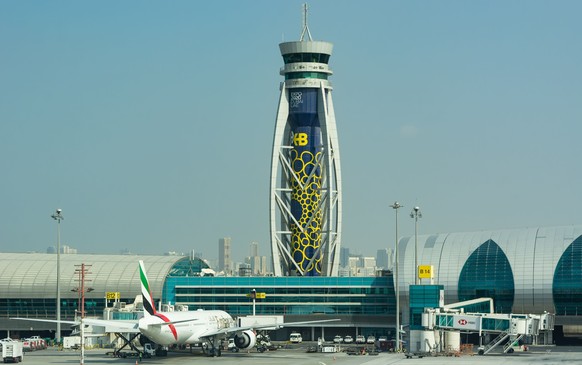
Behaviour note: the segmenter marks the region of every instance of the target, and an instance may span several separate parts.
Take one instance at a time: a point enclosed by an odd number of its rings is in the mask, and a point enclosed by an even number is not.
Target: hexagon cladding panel
[[[288,121],[293,134],[292,141],[292,148],[289,152],[289,159],[294,175],[289,177],[289,184],[292,190],[291,199],[291,211],[298,224],[291,222],[290,227],[291,233],[291,254],[295,263],[300,266],[306,276],[318,276],[322,274],[322,255],[319,250],[322,238],[321,229],[322,214],[320,205],[321,201],[321,180],[322,139],[320,122],[318,116],[318,90],[311,88],[300,88],[290,91],[289,117]]]
[[[310,177],[310,173],[315,167],[316,161],[320,159],[321,153],[314,155],[308,151],[303,151],[299,157],[296,150],[291,150],[291,157],[292,165],[300,183],[294,179],[291,180],[292,194],[292,211],[300,213],[295,216],[303,230],[297,224],[291,224],[292,238],[292,254],[295,262],[299,264],[307,273],[312,273],[316,272],[321,276],[321,254],[315,256],[321,240],[321,211],[319,208],[319,204],[321,197],[321,177],[317,175]]]

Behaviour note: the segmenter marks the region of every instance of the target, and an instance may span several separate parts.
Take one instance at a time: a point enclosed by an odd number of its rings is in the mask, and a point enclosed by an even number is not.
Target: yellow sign
[[[293,140],[294,146],[304,146],[308,144],[308,135],[305,133],[296,133],[295,135],[294,133]]]
[[[107,300],[111,300],[120,299],[120,292],[106,292],[106,298]]]
[[[434,269],[432,265],[419,265],[418,270],[418,277],[421,279],[433,279],[434,277]]]
[[[246,298],[247,297],[255,299],[265,299],[266,297],[266,293],[262,292],[253,292],[249,294],[246,294]]]

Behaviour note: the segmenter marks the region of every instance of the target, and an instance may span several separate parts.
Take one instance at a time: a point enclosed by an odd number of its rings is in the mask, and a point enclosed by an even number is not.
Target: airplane
[[[162,312],[155,309],[154,302],[144,264],[140,259],[139,265],[141,288],[143,299],[144,317],[136,321],[106,320],[84,318],[81,323],[97,326],[114,326],[120,331],[137,332],[158,345],[164,346],[183,345],[207,345],[209,355],[214,356],[221,356],[220,340],[234,333],[234,343],[237,348],[243,350],[253,349],[257,341],[256,330],[267,329],[279,329],[283,327],[339,321],[339,319],[333,319],[284,323],[268,323],[250,326],[238,326],[230,314],[221,310],[202,310],[178,312]],[[12,319],[47,322],[57,322],[53,320],[46,320],[22,318],[12,318]],[[81,322],[65,321],[60,322],[79,325]]]

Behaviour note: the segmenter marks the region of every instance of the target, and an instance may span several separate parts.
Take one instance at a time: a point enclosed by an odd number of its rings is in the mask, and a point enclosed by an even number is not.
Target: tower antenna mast
[[[305,34],[307,33],[308,39],[310,41],[312,41],[312,37],[310,31],[308,27],[308,19],[307,21],[308,15],[308,7],[307,3],[303,3],[303,27],[300,39],[300,41],[304,41]]]

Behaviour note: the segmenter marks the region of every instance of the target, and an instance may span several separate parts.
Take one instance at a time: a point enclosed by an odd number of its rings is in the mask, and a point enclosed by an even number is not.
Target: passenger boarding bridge
[[[509,339],[503,348],[503,353],[512,353],[515,347],[524,336],[532,336],[534,344],[551,342],[551,334],[553,330],[555,315],[550,313],[536,314],[505,314],[493,313],[493,301],[490,297],[472,300],[444,306],[440,308],[425,308],[422,318],[423,332],[438,332],[437,336],[433,337],[435,341],[431,343],[430,336],[424,336],[424,351],[434,352],[443,341],[436,342],[437,337],[442,338],[440,334],[444,333],[448,348],[440,346],[441,350],[449,350],[456,345],[455,336],[450,336],[449,331],[453,334],[462,332],[469,333],[479,333],[481,344],[478,351],[479,356],[487,354],[507,339]],[[490,313],[465,313],[463,307],[490,302]],[[494,335],[498,335],[487,343],[483,344],[484,339],[490,338]]]

